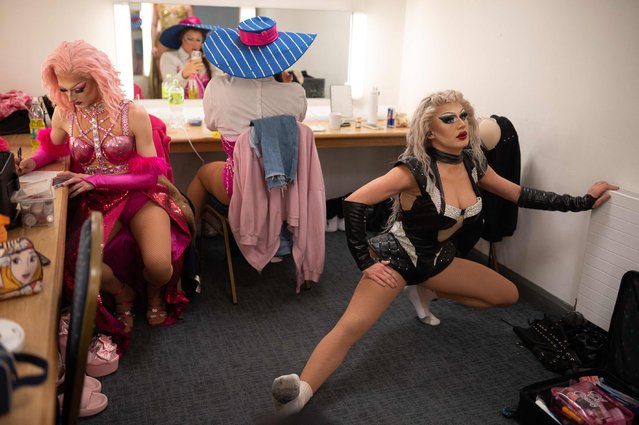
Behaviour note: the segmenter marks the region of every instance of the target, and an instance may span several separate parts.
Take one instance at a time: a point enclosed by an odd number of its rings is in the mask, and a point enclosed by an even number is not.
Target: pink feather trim
[[[39,131],[37,135],[37,140],[40,141],[40,145],[39,149],[43,150],[50,156],[57,158],[66,156],[70,155],[70,150],[68,140],[68,136],[62,145],[53,144],[51,137],[52,128],[46,128]]]
[[[168,169],[166,161],[162,158],[156,157],[143,157],[137,154],[130,158],[129,165],[129,171],[134,174],[143,174],[147,173],[157,175],[166,175]]]

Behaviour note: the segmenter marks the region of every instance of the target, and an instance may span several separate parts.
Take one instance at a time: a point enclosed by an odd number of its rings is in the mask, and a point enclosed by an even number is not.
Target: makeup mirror
[[[307,97],[328,98],[331,85],[344,85],[348,79],[351,24],[351,13],[346,11],[313,10],[268,8],[255,8],[255,14],[268,16],[276,20],[279,31],[317,33],[318,36],[312,46],[298,62],[290,68],[304,76]],[[150,80],[152,56],[151,25],[153,18],[153,3],[128,3],[131,13],[131,43],[117,42],[116,47],[119,55],[125,50],[130,50],[133,66],[133,81],[142,98],[148,99],[161,97],[158,83],[162,79],[157,77],[155,90],[150,87]],[[240,8],[230,7],[192,5],[192,14],[198,16],[203,23],[228,27],[236,27],[240,20]],[[185,5],[166,5],[179,8]],[[157,33],[162,33],[158,28]]]

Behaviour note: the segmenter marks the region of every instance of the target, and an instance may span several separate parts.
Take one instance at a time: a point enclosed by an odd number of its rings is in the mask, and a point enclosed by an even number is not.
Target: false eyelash
[[[457,117],[456,115],[445,115],[439,117],[441,121],[445,123],[445,124],[449,124],[454,123]]]

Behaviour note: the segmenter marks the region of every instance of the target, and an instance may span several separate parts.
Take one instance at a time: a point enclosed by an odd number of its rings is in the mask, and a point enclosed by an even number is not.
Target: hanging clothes
[[[521,155],[518,135],[511,121],[505,117],[491,114],[491,118],[495,119],[501,130],[500,140],[492,150],[485,152],[488,163],[497,174],[514,183],[520,184]],[[498,196],[485,192],[482,196],[484,201],[483,212],[483,229],[480,237],[490,242],[499,242],[505,237],[512,236],[517,226],[518,210],[517,205]]]
[[[503,237],[512,236],[516,228],[518,209],[517,205],[487,191],[482,191],[483,205],[481,219],[474,222],[460,230],[451,238],[457,250],[456,255],[465,258],[481,237],[490,243],[501,241]],[[518,135],[513,125],[508,118],[496,115],[490,116],[495,120],[500,128],[500,138],[492,150],[483,149],[488,163],[497,174],[515,183],[520,184],[520,165],[521,161]]]

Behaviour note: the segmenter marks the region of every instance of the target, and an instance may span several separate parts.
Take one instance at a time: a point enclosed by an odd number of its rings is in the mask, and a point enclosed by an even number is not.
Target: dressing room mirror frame
[[[320,7],[289,7],[281,2],[275,2],[277,7],[266,7],[260,2],[259,7],[239,7],[239,21],[258,14],[273,15],[282,31],[319,32],[312,29],[303,29],[295,26],[295,22],[313,22],[317,20],[323,22],[339,20],[342,30],[322,31],[320,35],[309,50],[292,68],[301,71],[307,71],[308,75],[317,78],[325,78],[323,99],[329,100],[331,85],[353,84],[353,69],[354,57],[353,53],[354,29],[353,11],[331,5],[334,9],[327,9]],[[121,72],[122,80],[128,97],[133,98],[133,86],[135,77],[133,71],[133,32],[131,28],[131,11],[130,4],[140,4],[144,3],[153,4],[160,3],[155,1],[138,1],[114,0],[114,5],[116,65]],[[216,1],[199,0],[198,4],[190,4],[194,6],[221,7],[234,7],[233,3],[222,0]],[[331,59],[326,50],[342,55],[339,60]],[[143,49],[150,51],[152,46],[149,38],[148,44],[143,45]],[[146,65],[144,73],[147,78],[150,65]],[[339,63],[339,70],[327,69],[331,66],[337,67]],[[296,20],[295,13],[300,13],[302,18]],[[313,66],[313,60],[324,66]],[[314,19],[314,13],[323,19]],[[177,1],[172,4],[188,4]],[[337,42],[336,38],[347,41]],[[281,27],[278,18],[283,20]]]

